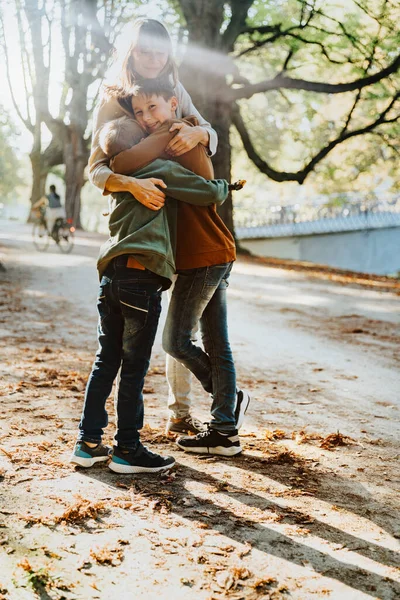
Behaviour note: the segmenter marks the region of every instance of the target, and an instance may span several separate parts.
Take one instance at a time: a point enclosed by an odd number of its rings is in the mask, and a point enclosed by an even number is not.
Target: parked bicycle
[[[75,228],[71,219],[57,218],[51,232],[48,230],[46,218],[46,211],[45,207],[39,207],[37,211],[36,219],[33,225],[32,234],[34,247],[39,251],[47,251],[52,239],[56,243],[61,252],[68,253],[72,251],[74,244],[74,236]]]

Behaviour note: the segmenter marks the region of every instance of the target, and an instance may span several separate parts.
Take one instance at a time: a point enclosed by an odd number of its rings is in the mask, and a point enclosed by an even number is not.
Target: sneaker
[[[239,430],[243,424],[244,418],[250,402],[250,396],[248,392],[244,390],[239,389],[236,394],[237,400],[235,411],[236,428]]]
[[[109,464],[109,468],[114,472],[126,474],[135,473],[145,473],[160,472],[172,468],[175,463],[175,459],[171,457],[163,457],[150,451],[140,443],[135,450],[125,450],[117,446],[113,448],[112,460]]]
[[[182,437],[177,440],[177,445],[186,452],[191,452],[205,454],[210,454],[226,456],[233,456],[242,452],[237,429],[229,434],[224,434],[214,429],[209,428],[205,431],[200,433],[195,436]]]
[[[206,430],[205,425],[199,420],[189,414],[185,417],[177,418],[169,417],[166,427],[166,433],[192,433],[197,434],[201,432]]]
[[[108,460],[111,454],[111,448],[101,443],[94,447],[90,447],[83,441],[77,441],[69,462],[84,467],[90,467],[99,462],[103,462]]]

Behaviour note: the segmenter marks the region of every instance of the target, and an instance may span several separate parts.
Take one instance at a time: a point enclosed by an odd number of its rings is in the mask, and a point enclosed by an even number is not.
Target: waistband
[[[116,267],[126,267],[127,265],[128,259],[129,259],[131,255],[127,254],[123,254],[118,256],[113,259],[112,258],[111,264],[112,264]],[[145,270],[150,273],[152,272],[147,269]],[[132,268],[133,271],[137,270],[141,270]]]
[[[112,279],[115,275],[118,278],[127,279],[132,278],[142,280],[149,280],[158,281],[162,286],[162,290],[168,290],[172,282],[168,279],[146,268],[144,269],[139,269],[127,267],[127,261],[131,255],[125,254],[113,258],[107,266],[103,274],[104,275]]]

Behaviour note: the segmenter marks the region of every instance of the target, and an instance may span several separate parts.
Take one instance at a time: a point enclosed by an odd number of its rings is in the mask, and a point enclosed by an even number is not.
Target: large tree
[[[15,0],[14,4],[19,33],[20,63],[25,90],[24,99],[16,97],[10,66],[9,49],[12,45],[8,39],[4,20],[0,19],[1,29],[1,41],[6,62],[8,83],[15,109],[20,119],[34,137],[30,155],[33,177],[31,196],[32,204],[43,195],[47,175],[52,166],[65,164],[66,197],[65,201],[67,216],[73,218],[76,226],[80,227],[80,199],[89,152],[90,135],[87,131],[88,121],[96,100],[96,95],[90,99],[90,86],[103,78],[114,41],[125,21],[125,8],[132,10],[134,3],[121,2],[116,3],[112,0],[83,0],[79,2],[72,0]],[[50,111],[50,94],[55,92],[56,82],[63,82],[57,113]],[[51,133],[50,143],[43,143],[43,123]],[[52,64],[54,56],[64,57],[61,66]],[[62,52],[53,53],[55,45],[62,46]]]
[[[276,182],[293,181],[302,184],[311,173],[324,170],[329,177],[331,157],[343,152],[345,158],[361,171],[381,147],[385,147],[385,157],[393,158],[398,150],[396,143],[399,132],[399,70],[400,64],[398,24],[400,20],[398,0],[253,0],[170,0],[178,19],[178,38],[187,45],[180,76],[198,107],[219,132],[219,150],[214,160],[217,176],[229,178],[231,166],[230,132],[236,128],[245,152],[262,173]],[[53,165],[65,163],[67,212],[79,225],[80,197],[89,143],[87,125],[93,104],[89,103],[89,90],[104,74],[110,49],[127,6],[131,19],[139,2],[104,0],[12,0],[18,22],[22,74],[25,85],[25,101],[15,97],[9,70],[8,78],[16,112],[33,136],[31,159],[33,173],[32,202],[43,193],[47,173]],[[49,110],[49,92],[54,74],[51,63],[54,42],[57,37],[62,40],[64,85],[57,114]],[[232,204],[230,200],[223,207],[223,218],[233,230]],[[355,140],[368,140],[368,153],[354,152]],[[7,65],[9,44],[3,26],[1,38]],[[44,122],[52,134],[50,145],[44,144],[42,135]],[[159,3],[164,9],[169,3],[165,0]]]
[[[381,143],[396,152],[394,140],[400,117],[400,86],[397,74],[400,67],[399,38],[399,5],[397,0],[351,0],[339,2],[316,0],[229,0],[177,0],[175,4],[183,17],[188,46],[181,68],[181,77],[198,107],[216,128],[219,136],[219,150],[214,160],[217,177],[229,177],[231,165],[230,129],[232,125],[236,127],[247,155],[265,175],[277,182],[295,181],[301,184],[336,148],[357,137],[372,135],[380,136]],[[279,119],[279,145],[287,149],[296,148],[296,154],[284,163],[282,154],[273,151],[278,136],[268,134],[269,120],[248,107],[256,96],[269,96],[263,105],[265,111],[274,112],[275,122]],[[233,229],[232,204],[228,201],[223,207],[224,221]],[[332,112],[332,98],[338,97],[337,109]],[[350,158],[356,163],[357,155]]]

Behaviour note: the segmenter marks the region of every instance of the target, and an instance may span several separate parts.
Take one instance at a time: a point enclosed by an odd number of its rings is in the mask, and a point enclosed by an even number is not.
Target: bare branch
[[[245,34],[247,33],[251,35],[255,33],[264,34],[275,33],[281,29],[281,24],[278,24],[274,25],[266,25],[258,26],[246,27],[241,30],[240,34]]]
[[[39,9],[37,0],[27,0],[24,5],[24,10],[29,26],[32,45],[32,50],[35,73],[34,72],[33,91],[33,96],[36,114],[36,124],[40,126],[40,122],[45,121],[50,116],[48,104],[50,69],[50,63],[47,67],[44,63],[42,29],[42,20],[45,15],[45,4]]]
[[[239,107],[236,105],[233,115],[232,121],[236,128],[239,134],[246,152],[251,161],[255,164],[260,171],[265,174],[271,179],[278,182],[289,181],[299,181],[299,179],[295,173],[291,173],[279,172],[272,168],[266,161],[262,159],[256,151],[252,143],[248,132],[244,122],[240,113]]]
[[[374,131],[373,134],[379,137],[383,140],[386,145],[392,150],[400,157],[400,150],[396,145],[391,143],[390,136],[387,135],[382,132],[378,131]]]
[[[290,61],[294,54],[294,51],[291,49],[288,53],[283,66],[281,72],[284,73],[288,70],[288,65]]]
[[[364,6],[357,0],[353,0],[354,4],[359,7],[361,11],[365,13],[369,18],[375,21],[378,21],[379,17],[377,17]]]
[[[363,54],[364,49],[362,45],[354,35],[349,32],[343,22],[323,12],[322,10],[318,9],[315,13],[332,22],[333,22],[338,26],[344,36],[349,40],[353,47]],[[336,33],[335,35],[341,35]],[[323,29],[320,31],[324,31]]]
[[[301,79],[294,79],[278,74],[275,78],[258,83],[244,86],[240,88],[233,88],[221,91],[223,101],[229,101],[251,97],[257,93],[265,92],[282,88],[287,89],[295,89],[318,93],[337,94],[364,88],[380,81],[399,70],[400,66],[400,55],[398,55],[392,63],[380,71],[369,76],[357,79],[351,82],[345,83],[332,84],[324,82],[314,82]]]
[[[8,86],[10,91],[11,98],[16,112],[18,116],[28,130],[33,134],[34,130],[34,125],[30,122],[29,117],[29,113],[27,119],[24,118],[21,112],[18,104],[15,97],[11,79],[9,60],[7,42],[5,35],[4,21],[1,12],[0,15],[0,20],[1,30],[2,44],[5,57],[6,74]]]
[[[304,168],[296,172],[283,172],[275,170],[264,160],[259,156],[254,147],[237,105],[233,113],[233,122],[238,131],[247,154],[258,168],[271,179],[278,182],[289,181],[296,181],[301,184],[305,181],[306,177],[315,169],[316,165],[320,162],[338,145],[351,138],[373,132],[379,126],[385,124],[394,123],[400,119],[400,112],[394,117],[390,118],[386,118],[389,113],[397,101],[400,97],[400,91],[392,99],[390,103],[377,119],[365,127],[354,130],[341,133],[335,139],[330,142],[313,157]]]
[[[232,16],[227,28],[222,36],[222,44],[224,49],[228,52],[232,52],[233,50],[235,41],[242,32],[245,25],[248,11],[255,0],[235,0],[231,2],[232,10]]]
[[[347,131],[351,121],[353,114],[360,99],[361,98],[362,90],[358,90],[355,99],[351,108],[348,114],[344,125],[339,135],[343,135]]]
[[[94,95],[91,105],[88,110],[88,114],[91,115],[95,109],[100,95],[100,91],[102,87],[102,82],[100,81],[95,94]]]
[[[308,39],[298,34],[292,33],[287,33],[287,36],[301,41],[306,44],[319,46],[321,48],[321,52],[328,60],[330,63],[340,65],[349,63],[352,64],[355,62],[348,56],[344,61],[335,60],[329,55],[328,51],[323,43],[318,41]]]
[[[270,27],[272,35],[262,40],[258,40],[254,45],[242,51],[236,55],[236,58],[239,58],[264,46],[268,44],[271,44],[276,41],[276,40],[286,36],[290,32],[298,29],[298,26],[291,27],[286,30],[281,30],[281,24],[277,24],[277,25]]]
[[[22,24],[20,4],[19,2],[16,3],[17,9],[17,19],[19,39],[19,44],[21,60],[21,65],[24,88],[27,118],[34,128],[34,120],[31,115],[30,110],[30,99],[31,93],[28,87],[28,76],[32,90],[34,80],[31,63],[31,58],[27,50],[27,46]]]
[[[361,98],[362,93],[362,89],[359,89],[357,93],[353,104],[349,112],[345,123],[341,131],[340,135],[343,135],[347,131],[351,121],[354,112],[358,103]],[[364,75],[367,75],[368,72],[373,63],[376,50],[376,47],[378,43],[379,37],[381,30],[381,24],[379,24],[379,29],[374,41],[372,49],[370,55],[367,60],[367,64],[364,69]]]

